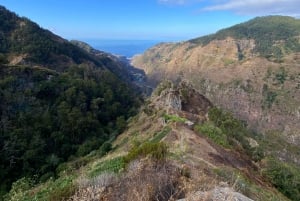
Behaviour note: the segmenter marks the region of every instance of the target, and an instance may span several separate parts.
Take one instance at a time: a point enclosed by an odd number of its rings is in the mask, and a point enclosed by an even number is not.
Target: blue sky
[[[185,40],[215,32],[220,29],[242,22],[246,21],[256,16],[271,15],[277,14],[298,17],[300,16],[300,0],[0,0],[0,4],[21,16],[25,16],[39,24],[42,27],[48,29],[61,36],[68,39],[130,39],[163,40]]]

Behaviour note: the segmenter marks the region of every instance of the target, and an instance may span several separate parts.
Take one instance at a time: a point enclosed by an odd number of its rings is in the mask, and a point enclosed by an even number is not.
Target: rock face
[[[178,200],[176,201],[254,201],[240,193],[235,191],[231,188],[227,187],[217,187],[213,189],[214,190],[203,192],[197,192],[187,198]]]
[[[163,83],[157,88],[161,88],[159,94],[155,93],[152,99],[153,106],[159,109],[167,109],[167,112],[172,113],[176,113],[180,112],[182,113],[204,117],[208,112],[209,108],[212,107],[212,103],[204,96],[195,90],[191,84],[185,81],[183,81],[176,85],[178,86],[173,86],[173,84],[169,82],[170,83]]]
[[[142,55],[137,56],[132,60],[133,65],[146,71],[150,84],[155,85],[163,79],[169,79],[176,81],[180,79],[189,80],[195,87],[198,91],[212,101],[215,105],[232,112],[236,117],[246,121],[250,128],[258,132],[269,134],[279,134],[286,141],[294,146],[300,145],[300,119],[299,115],[300,99],[300,54],[298,50],[288,51],[284,49],[285,41],[292,40],[295,46],[299,45],[299,36],[296,36],[292,39],[288,39],[273,41],[273,49],[280,48],[281,56],[279,60],[274,59],[276,55],[276,51],[272,52],[268,55],[261,56],[257,51],[259,43],[250,35],[244,38],[232,37],[228,33],[226,38],[218,37],[218,34],[214,39],[202,44],[191,41],[176,43],[170,43],[160,44],[151,48]],[[186,108],[183,103],[182,108]]]
[[[180,111],[182,110],[182,103],[179,92],[178,90],[170,89],[165,91],[161,94],[162,101],[165,103],[163,103],[166,107],[168,109],[172,109]]]

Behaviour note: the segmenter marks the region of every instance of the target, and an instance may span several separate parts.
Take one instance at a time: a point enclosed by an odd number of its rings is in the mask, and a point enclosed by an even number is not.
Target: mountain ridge
[[[214,34],[193,39],[188,42],[199,44],[206,45],[213,40],[223,40],[229,37],[232,37],[236,39],[253,39],[255,42],[255,46],[254,51],[258,53],[264,57],[280,57],[283,53],[280,51],[300,51],[299,39],[300,33],[300,21],[295,18],[286,16],[269,16],[265,17],[257,17],[253,19],[243,23],[235,25],[231,27],[223,29]],[[286,43],[283,47],[276,48],[275,43],[280,41]]]
[[[300,141],[299,133],[300,129],[298,125],[300,104],[299,100],[300,96],[299,86],[300,80],[299,63],[300,55],[298,50],[299,40],[293,40],[298,37],[299,25],[300,20],[288,17],[273,16],[257,18],[217,33],[223,33],[240,27],[243,31],[246,24],[254,24],[261,29],[258,33],[264,32],[264,38],[269,35],[272,39],[272,32],[277,33],[276,25],[281,24],[288,20],[287,25],[289,26],[289,21],[296,22],[297,26],[292,26],[296,32],[291,31],[292,35],[284,36],[286,40],[274,42],[270,47],[276,47],[282,50],[279,56],[273,55],[262,55],[256,50],[257,44],[255,37],[245,38],[234,38],[224,34],[221,39],[212,40],[205,45],[189,41],[178,43],[170,43],[160,44],[149,49],[142,55],[136,56],[132,61],[133,65],[144,70],[148,78],[149,83],[155,86],[163,79],[170,79],[176,82],[183,80],[190,80],[198,91],[209,98],[214,103],[224,109],[230,111],[239,118],[245,120],[248,124],[249,128],[266,134],[266,136],[279,136],[293,146],[299,145]],[[299,164],[299,155],[295,152],[284,151],[278,154],[281,158],[285,158]],[[260,20],[275,20],[275,25],[261,24]],[[290,46],[298,48],[287,50]],[[271,26],[273,29],[266,28],[263,26]],[[205,39],[207,37],[201,37],[200,40]],[[289,44],[290,39],[294,42]],[[278,24],[275,19],[279,19]]]
[[[262,123],[269,122],[275,129],[279,121],[292,121],[283,128],[293,130],[292,126],[297,119],[294,113],[281,117],[282,111],[296,111],[291,110],[298,100],[290,95],[297,91],[297,82],[298,62],[297,53],[285,54],[279,59],[254,55],[255,43],[254,39],[236,39],[228,37],[224,40],[213,41],[203,47],[191,42],[176,44],[162,44],[149,50],[148,57],[142,62],[149,62],[149,68],[144,68],[148,74],[152,72],[157,74],[148,77],[156,82],[169,77],[172,81],[165,81],[158,85],[150,98],[145,101],[143,107],[139,108],[141,100],[135,88],[125,82],[138,78],[144,79],[142,71],[134,71],[125,60],[92,48],[87,44],[77,41],[68,42],[40,28],[27,20],[5,10],[1,14],[7,15],[21,23],[15,23],[17,31],[0,31],[1,44],[8,44],[0,53],[0,175],[1,182],[0,191],[4,201],[59,200],[159,200],[163,201],[178,200],[228,200],[237,199],[245,201],[258,200],[299,200],[299,149],[296,136],[293,142],[293,135],[287,134],[291,139],[290,145],[280,133],[265,133],[257,132],[252,128],[260,125],[250,121],[240,120],[234,117],[245,113],[255,120],[260,114]],[[16,45],[12,39],[24,40],[20,46],[26,49],[15,50]],[[0,20],[0,27],[7,27],[14,25]],[[262,70],[261,64],[267,65],[267,69]],[[235,107],[234,114],[227,111]],[[247,108],[248,98],[252,106]],[[257,94],[261,94],[261,98],[255,99]],[[157,64],[154,72],[151,66]],[[184,65],[181,60],[189,60]],[[273,114],[278,115],[273,122]],[[285,108],[279,107],[284,102]],[[36,31],[31,38],[32,30]],[[133,74],[127,73],[128,68]],[[263,73],[264,77],[258,77]]]

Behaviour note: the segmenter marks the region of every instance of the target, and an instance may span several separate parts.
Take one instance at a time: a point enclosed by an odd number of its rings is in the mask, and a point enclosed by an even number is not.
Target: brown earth
[[[160,80],[168,78],[174,81],[183,80],[187,80],[191,82],[197,90],[211,100],[214,104],[232,112],[237,117],[247,122],[250,129],[266,134],[275,133],[280,133],[283,139],[294,146],[300,146],[300,53],[295,53],[285,54],[280,62],[275,62],[261,57],[253,52],[255,45],[254,41],[250,40],[237,40],[232,38],[228,38],[224,40],[216,40],[211,42],[205,46],[197,45],[189,42],[160,44],[151,48],[142,55],[137,56],[131,61],[134,66],[145,70],[150,84],[156,85]],[[243,59],[239,60],[238,56],[239,52],[243,54]],[[292,158],[298,158],[297,152],[288,154],[297,154]]]

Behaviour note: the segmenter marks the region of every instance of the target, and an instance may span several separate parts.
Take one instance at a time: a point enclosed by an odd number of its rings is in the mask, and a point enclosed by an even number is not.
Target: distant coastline
[[[144,51],[158,43],[162,42],[163,41],[155,40],[122,40],[105,39],[101,40],[84,40],[95,49],[107,52],[117,55],[124,56],[129,59],[131,59],[134,55],[138,54],[142,54]]]

